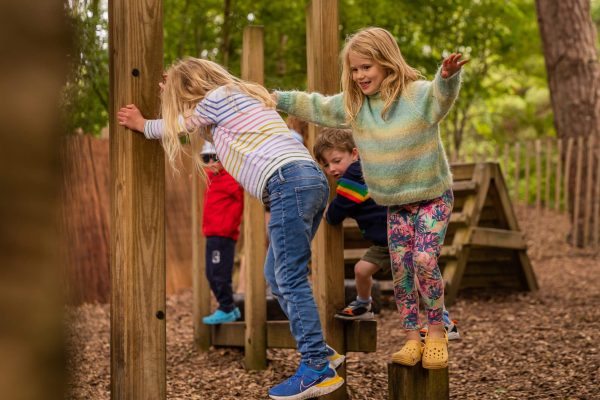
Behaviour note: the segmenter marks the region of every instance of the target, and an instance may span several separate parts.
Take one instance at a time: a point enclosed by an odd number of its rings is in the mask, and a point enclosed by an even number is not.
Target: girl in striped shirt
[[[161,86],[162,119],[147,121],[133,104],[122,107],[118,113],[119,124],[143,133],[148,139],[160,139],[172,165],[182,151],[180,135],[188,136],[193,145],[202,137],[214,143],[217,155],[226,171],[238,181],[249,193],[270,205],[271,217],[268,227],[269,245],[265,266],[265,276],[273,292],[290,321],[290,328],[301,354],[301,363],[295,375],[268,390],[272,399],[295,399],[321,396],[334,391],[345,382],[332,367],[340,364],[343,357],[325,344],[316,304],[307,277],[307,265],[311,255],[310,243],[322,218],[329,191],[327,180],[304,146],[293,137],[286,125],[274,108],[274,102],[266,89],[257,84],[241,80],[231,75],[222,66],[207,60],[186,57],[170,67]],[[196,165],[203,166],[199,154],[193,154]]]

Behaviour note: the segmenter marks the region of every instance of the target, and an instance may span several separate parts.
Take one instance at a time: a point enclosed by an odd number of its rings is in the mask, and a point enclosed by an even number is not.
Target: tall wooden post
[[[2,46],[3,61],[0,65],[0,89],[3,94],[0,98],[0,185],[2,192],[2,205],[0,209],[0,306],[1,313],[0,342],[0,395],[5,399],[35,400],[39,399],[56,400],[65,398],[66,379],[63,329],[64,289],[64,261],[60,256],[60,228],[59,223],[61,174],[59,157],[60,139],[66,132],[60,122],[60,95],[68,68],[67,57],[71,33],[67,27],[62,1],[31,1],[7,0],[0,2],[0,37],[4,38]]]
[[[265,227],[265,212],[260,201],[250,196],[246,192],[244,200],[244,233],[245,239],[244,252],[246,272],[242,278],[246,280],[245,305],[245,357],[244,362],[247,369],[254,370],[265,369],[267,364],[266,359],[267,338],[266,319],[266,304],[264,270],[266,236]],[[264,80],[264,61],[263,28],[258,26],[246,26],[243,33],[242,74],[243,79],[263,84]]]
[[[332,226],[324,223],[320,226],[315,239],[312,266],[315,298],[319,307],[320,316],[326,341],[339,352],[346,353],[346,344],[344,338],[344,327],[342,322],[334,318],[335,312],[344,306],[344,288],[343,231],[341,226]],[[339,92],[339,65],[337,61],[339,52],[338,23],[338,7],[337,0],[312,0],[307,7],[307,55],[308,91],[317,91],[324,94],[334,94]],[[318,132],[316,126],[310,125],[307,144],[311,150]],[[345,390],[339,390],[325,397],[329,399],[345,399],[347,395]],[[346,377],[345,365],[338,369],[339,376]],[[330,181],[330,199],[335,194],[333,182]]]
[[[111,236],[111,399],[166,399],[165,247],[165,184],[164,155],[159,141],[145,139],[143,135],[126,129],[116,123],[116,113],[120,107],[134,102],[146,117],[158,116],[159,102],[157,83],[161,80],[163,51],[162,0],[109,0],[110,94]]]
[[[202,233],[201,228],[203,216],[203,207],[206,184],[205,178],[201,176],[194,165],[192,175],[192,276],[193,304],[192,309],[194,333],[194,342],[198,350],[203,351],[208,351],[211,345],[211,327],[202,323],[201,318],[210,314],[210,305],[211,293],[208,281],[206,277],[206,264],[205,260],[206,240]],[[198,144],[198,148],[195,148],[191,151],[199,152],[203,142],[201,139]]]

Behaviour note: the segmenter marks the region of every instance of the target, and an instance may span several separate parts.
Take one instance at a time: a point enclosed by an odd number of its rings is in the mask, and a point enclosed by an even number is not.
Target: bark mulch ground
[[[537,218],[531,209],[517,208],[521,226],[527,236],[530,254],[540,287],[537,293],[495,293],[490,291],[460,294],[459,299],[449,311],[457,321],[463,340],[450,343],[450,387],[452,399],[600,399],[600,260],[596,254],[572,248],[564,243],[569,221],[561,215],[546,212]],[[243,351],[235,349],[214,349],[207,353],[197,353],[192,344],[191,292],[187,291],[168,298],[167,347],[167,383],[168,399],[265,399],[267,389],[295,372],[299,358],[293,350],[269,350],[268,355],[270,362],[267,371],[246,372],[242,366]],[[105,305],[85,305],[67,310],[70,399],[109,399],[109,307]],[[396,310],[385,308],[378,317],[378,352],[365,354],[351,353],[347,358],[349,399],[387,399],[387,363],[392,353],[401,347],[402,337]]]

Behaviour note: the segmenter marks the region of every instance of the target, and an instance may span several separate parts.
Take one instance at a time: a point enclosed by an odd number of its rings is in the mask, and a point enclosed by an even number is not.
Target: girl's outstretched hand
[[[462,55],[459,53],[453,53],[443,60],[441,75],[444,79],[452,76],[461,69],[463,65],[469,62],[471,60],[464,60],[460,61]]]
[[[138,108],[133,104],[129,104],[119,110],[117,114],[118,123],[130,129],[140,132],[144,132],[145,119],[142,115]]]

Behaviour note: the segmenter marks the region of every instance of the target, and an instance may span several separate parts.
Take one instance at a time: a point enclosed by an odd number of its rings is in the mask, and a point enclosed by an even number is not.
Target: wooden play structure
[[[445,283],[445,305],[451,305],[455,300],[459,290],[466,289],[502,288],[520,290],[536,290],[538,285],[526,252],[526,244],[519,228],[510,200],[505,182],[498,163],[452,164],[451,168],[454,178],[453,190],[455,198],[453,211],[440,258],[440,265]],[[345,237],[344,257],[347,275],[351,274],[352,266],[364,254],[370,243],[363,240],[354,221],[347,220],[344,225]],[[390,273],[376,275],[384,292],[391,292],[393,288]]]
[[[156,82],[160,81],[162,70],[162,0],[109,0],[110,61],[111,245],[111,395],[113,399],[166,399],[165,258],[165,204],[164,155],[159,141],[151,141],[116,124],[116,111],[124,104],[136,103],[144,115],[158,115]],[[447,283],[448,299],[453,301],[460,286],[504,283],[508,286],[533,289],[537,287],[498,167],[492,164],[454,166],[456,205],[444,252],[444,278]],[[201,317],[210,313],[210,292],[204,271],[204,240],[201,234],[203,180],[196,175],[193,179],[193,304],[194,340],[199,350],[206,351],[213,345],[244,347],[246,369],[265,369],[267,348],[296,348],[287,321],[267,321],[263,267],[265,255],[265,229],[263,207],[257,200],[246,197],[244,220],[246,275],[245,321],[209,327],[201,323]],[[344,306],[344,241],[342,228],[322,224],[314,241],[312,264],[314,290],[326,341],[340,352],[376,350],[377,321],[359,321],[345,322],[334,318],[335,311]],[[337,0],[312,0],[307,7],[307,36],[308,90],[331,94],[338,92],[339,73],[336,61],[339,49]],[[390,364],[390,399],[416,398],[424,383],[406,387],[406,379],[421,379],[437,388],[448,388],[448,372],[424,373],[419,365],[413,368]],[[247,27],[244,32],[242,78],[263,83],[263,54],[262,27]],[[448,398],[448,390],[428,389],[432,400]],[[307,146],[311,148],[319,129],[311,125]],[[346,390],[339,390],[325,397],[329,399],[346,399]],[[338,369],[339,375],[346,378],[345,365]]]

